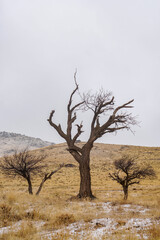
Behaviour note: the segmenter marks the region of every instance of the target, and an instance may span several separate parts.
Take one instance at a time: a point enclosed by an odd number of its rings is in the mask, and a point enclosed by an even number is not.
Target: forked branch
[[[39,187],[36,193],[36,195],[39,195],[40,191],[41,191],[44,184],[47,180],[51,179],[52,175],[59,171],[63,166],[64,168],[64,164],[61,164],[57,169],[49,173],[45,173],[44,177],[41,182]]]
[[[131,130],[131,126],[135,125],[138,123],[137,122],[134,116],[133,118],[132,115],[126,112],[123,112],[119,113],[120,110],[128,108],[132,108],[133,106],[129,105],[135,100],[132,100],[122,105],[115,108],[114,107],[114,97],[107,101],[105,101],[102,96],[102,100],[97,102],[97,106],[95,103],[91,106],[94,106],[94,112],[93,119],[91,125],[91,132],[89,141],[93,142],[97,139],[103,136],[104,134],[109,133],[116,132],[116,131],[124,129]],[[106,111],[109,112],[109,111],[113,111],[112,115],[111,113],[107,121],[101,125],[99,119],[102,114],[106,112]],[[100,95],[99,98],[97,99],[100,99]]]
[[[49,116],[49,117],[48,121],[51,126],[57,131],[60,136],[66,140],[67,136],[62,130],[60,123],[59,125],[56,125],[53,121],[53,116],[55,112],[55,110],[52,110]]]

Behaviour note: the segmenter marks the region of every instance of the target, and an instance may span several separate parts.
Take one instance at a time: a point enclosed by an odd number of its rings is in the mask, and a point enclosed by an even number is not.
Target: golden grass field
[[[79,188],[79,174],[78,165],[66,149],[66,144],[58,144],[34,151],[38,154],[47,154],[46,160],[49,166],[50,171],[56,169],[60,163],[72,163],[76,167],[68,168],[63,168],[58,172],[52,176],[52,179],[46,182],[39,196],[29,195],[27,191],[27,184],[23,179],[13,178],[8,178],[1,174],[0,177],[0,186],[1,190],[0,201],[0,239],[7,240],[17,240],[22,239],[27,240],[52,239],[58,239],[93,240],[106,239],[119,240],[123,239],[132,240],[143,239],[156,240],[160,239],[160,147],[140,147],[136,146],[100,144],[96,143],[91,153],[91,162],[92,190],[97,199],[93,200],[78,200],[71,198],[77,195]],[[138,164],[148,164],[152,165],[156,172],[158,178],[151,180],[142,180],[139,185],[134,185],[129,188],[129,196],[127,201],[123,201],[123,193],[120,185],[108,178],[108,173],[113,171],[113,160],[118,159],[123,153],[138,156]],[[33,191],[36,192],[41,179],[37,177],[33,178]]]

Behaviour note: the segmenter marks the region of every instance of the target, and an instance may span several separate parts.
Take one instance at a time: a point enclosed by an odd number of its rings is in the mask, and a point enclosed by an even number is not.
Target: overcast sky
[[[134,98],[134,104],[133,115],[137,115],[140,126],[134,127],[135,135],[128,131],[118,132],[116,136],[113,134],[105,135],[99,142],[119,144],[126,144],[152,146],[160,146],[160,0],[154,0],[86,0],[0,0],[0,131],[14,132],[40,138],[57,143],[64,141],[46,121],[52,108],[56,110],[55,117],[56,123],[61,123],[65,129],[66,107],[69,96],[74,87],[73,75],[76,67],[78,71],[77,78],[81,93],[92,88],[93,92],[102,87],[112,92],[115,97],[117,106]],[[81,140],[86,140],[89,127],[89,118],[84,125],[85,134],[81,136]],[[83,119],[87,120],[87,116],[80,115],[79,122]]]

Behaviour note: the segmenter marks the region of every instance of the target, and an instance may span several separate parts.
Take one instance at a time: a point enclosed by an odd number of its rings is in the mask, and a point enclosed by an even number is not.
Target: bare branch
[[[60,123],[59,125],[56,125],[52,120],[53,116],[55,112],[55,110],[52,110],[49,117],[48,121],[51,126],[55,129],[62,138],[66,139],[67,135],[66,137],[66,134],[62,131]]]
[[[130,130],[131,130],[131,126],[138,124],[134,116],[133,118],[132,115],[128,113],[121,113],[117,115],[116,114],[120,109],[124,108],[128,108],[132,107],[127,105],[134,101],[133,100],[115,109],[106,122],[100,126],[99,119],[99,115],[101,114],[101,110],[98,116],[95,114],[94,113],[93,120],[91,126],[91,131],[90,140],[94,141],[98,138],[103,136],[104,134],[109,133],[116,132],[123,129]],[[98,119],[98,123],[95,127],[95,123],[97,119]]]
[[[156,175],[154,169],[150,166],[149,165],[146,167],[141,166],[141,167],[136,164],[136,159],[137,158],[126,155],[123,156],[123,157],[118,160],[115,160],[114,162],[114,166],[116,170],[116,171],[111,174],[112,173],[109,173],[109,177],[113,180],[118,182],[119,183],[123,186],[124,194],[124,199],[127,199],[128,195],[128,186],[135,184],[139,184],[139,183],[141,179],[150,178],[154,178]]]
[[[88,110],[89,109],[93,111],[95,115],[105,113],[106,111],[113,110],[114,101],[114,97],[110,96],[112,95],[111,92],[106,92],[102,89],[100,89],[100,91],[94,94],[92,94],[89,92],[85,94],[83,94],[82,98],[85,103],[84,108],[84,110]]]
[[[98,92],[92,95],[91,92],[81,95],[79,92],[79,87],[76,80],[76,71],[74,77],[75,87],[70,96],[67,107],[67,126],[66,133],[63,132],[60,125],[57,126],[52,120],[53,115],[55,111],[52,111],[48,120],[51,126],[55,128],[61,137],[62,137],[66,140],[68,147],[67,149],[69,152],[79,164],[80,176],[81,180],[80,185],[80,191],[78,195],[80,197],[87,197],[85,196],[93,197],[91,189],[90,161],[90,152],[93,147],[93,143],[99,138],[105,135],[103,134],[116,132],[124,129],[132,131],[130,127],[138,123],[136,121],[129,112],[122,112],[119,110],[125,110],[134,107],[130,105],[134,100],[129,101],[124,104],[120,106],[116,107],[115,104],[114,96],[112,96],[111,92],[107,92],[102,89]],[[83,125],[76,123],[78,110],[85,110],[83,111],[91,110],[93,114],[90,127],[90,133],[88,141],[80,147],[76,146],[76,142],[79,137],[83,132]],[[73,98],[77,91],[82,100],[77,103],[73,104]],[[72,135],[73,126],[74,122],[77,129],[74,135]],[[113,180],[120,175],[112,175]],[[102,120],[102,116],[104,117]],[[120,176],[119,179],[120,182]]]
[[[31,154],[25,149],[19,153],[18,154],[16,150],[13,156],[5,156],[0,164],[0,168],[2,172],[6,175],[10,177],[20,177],[26,179],[28,183],[28,190],[31,195],[32,193],[32,188],[31,175],[39,175],[42,171],[46,165],[43,161],[46,157],[46,155],[42,155],[38,156]]]
[[[78,86],[75,80],[76,87],[71,94],[69,100],[69,102],[67,108],[69,112],[71,107],[73,95],[75,94],[78,89]]]
[[[83,132],[82,130],[81,130],[83,126],[82,123],[80,125],[76,124],[77,128],[77,132],[73,138],[73,143],[75,143],[78,138]]]
[[[131,104],[134,100],[133,98],[132,100],[118,107],[114,110],[113,115],[115,116],[117,112],[121,109],[126,108],[133,108],[133,106],[129,106],[129,104]]]
[[[141,182],[139,181],[132,181],[134,182],[129,182],[128,185],[129,187],[129,185],[138,184]]]
[[[41,191],[44,184],[47,180],[51,179],[52,175],[59,171],[59,170],[66,165],[62,164],[58,167],[58,168],[50,173],[45,173],[44,177],[41,182],[39,187],[36,193],[36,195],[39,195],[40,191]]]
[[[28,174],[32,174],[37,175],[35,174],[40,174],[41,170],[45,167],[46,167],[46,164],[42,163],[43,161],[46,157],[46,155],[37,156],[29,153],[29,152],[25,150],[18,153],[17,154],[16,150],[13,156],[4,156],[3,160],[0,165],[0,170],[1,168],[2,172],[8,176],[17,176],[19,175],[24,177],[25,178],[26,178]]]
[[[122,181],[118,174],[118,172],[116,173],[112,173],[114,174],[109,173],[109,177],[113,180],[119,182],[121,184]]]

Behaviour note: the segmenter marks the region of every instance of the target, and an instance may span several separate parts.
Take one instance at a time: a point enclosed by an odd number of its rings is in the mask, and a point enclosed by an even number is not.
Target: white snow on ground
[[[143,219],[137,218],[132,218],[129,220],[128,221],[125,226],[127,228],[133,229],[136,228],[142,229],[142,228],[151,226],[153,222],[150,218]]]
[[[111,236],[115,231],[121,231],[133,233],[141,240],[141,236],[138,234],[140,230],[144,230],[149,228],[150,227],[154,224],[160,224],[160,220],[159,222],[150,218],[145,218],[145,214],[148,213],[149,209],[141,206],[128,204],[118,205],[114,205],[110,202],[104,203],[92,203],[92,202],[87,204],[87,209],[88,207],[92,209],[95,207],[99,212],[108,213],[110,217],[104,218],[96,218],[87,223],[83,221],[77,222],[70,224],[66,227],[57,230],[52,232],[47,232],[49,233],[43,232],[42,235],[42,240],[44,236],[46,240],[47,239],[50,239],[58,233],[67,233],[69,232],[71,236],[75,239],[74,236],[78,235],[78,239],[82,240],[89,236],[90,236],[90,239],[94,239],[101,240],[104,234],[105,235],[106,234]],[[119,207],[121,207],[122,211],[121,215],[122,215],[127,212],[129,213],[132,212],[136,213],[140,213],[141,218],[135,218],[127,219],[126,218],[124,222],[122,217],[122,220],[123,224],[121,225],[113,216],[116,214]],[[147,235],[143,234],[143,239],[148,239]],[[86,208],[85,207],[85,203],[81,203],[82,207]],[[70,236],[70,240],[72,239]]]
[[[101,219],[95,219],[90,222],[86,223],[84,221],[78,222],[71,224],[66,227],[62,229],[57,230],[51,233],[52,232],[47,233],[43,232],[42,235],[42,240],[44,236],[46,240],[47,239],[52,239],[53,236],[56,236],[57,233],[67,233],[69,232],[73,237],[78,235],[79,238],[77,239],[82,239],[82,240],[89,236],[91,233],[91,237],[94,239],[101,239],[104,234],[106,233],[111,234],[116,228],[117,224],[113,219],[109,218],[103,218]],[[72,239],[71,237],[70,239]]]
[[[20,230],[21,227],[24,222],[25,224],[25,221],[21,221],[23,220],[19,221],[14,224],[13,224],[10,226],[0,228],[0,235],[11,232],[12,231],[16,232],[16,231]],[[46,223],[43,221],[32,221],[31,223],[38,229],[39,229]]]
[[[32,221],[33,225],[39,229],[39,233],[41,231],[41,239],[51,239],[58,234],[65,233],[69,233],[71,237],[70,236],[70,240],[74,239],[78,236],[77,240],[82,240],[87,238],[88,236],[92,239],[101,240],[104,234],[111,236],[114,232],[122,232],[120,231],[126,232],[133,233],[141,239],[141,234],[140,236],[138,232],[149,229],[153,224],[160,224],[160,220],[155,220],[150,218],[145,214],[149,212],[149,209],[141,206],[128,204],[121,204],[123,205],[115,204],[110,203],[112,202],[102,203],[92,203],[94,202],[89,203],[83,202],[78,204],[82,205],[82,209],[86,209],[88,211],[87,209],[96,210],[97,216],[95,214],[95,218],[88,222],[82,221],[78,221],[60,229],[52,231],[41,230],[41,228],[45,223],[44,221]],[[23,221],[19,221],[11,226],[0,228],[0,234],[7,233],[11,231],[18,231]],[[130,215],[130,212],[136,213],[140,213],[139,217],[131,218],[127,217],[123,218],[124,214],[128,212]],[[98,213],[100,214],[103,213],[108,217],[98,218]],[[149,239],[144,231],[143,235],[143,239]],[[120,207],[121,211],[119,213],[118,211]],[[125,235],[124,238],[125,240]]]
[[[47,232],[49,233],[43,232],[42,235],[42,240],[45,236],[45,239],[52,239],[53,236],[56,236],[57,233],[67,233],[69,232],[73,237],[75,240],[74,236],[78,235],[78,239],[82,240],[89,236],[90,236],[91,239],[96,239],[101,240],[104,234],[110,235],[116,231],[122,230],[126,230],[131,232],[129,233],[133,233],[141,239],[139,234],[137,233],[141,230],[142,230],[146,229],[154,224],[154,221],[148,218],[146,219],[133,218],[131,219],[123,226],[118,225],[118,222],[111,218],[104,218],[100,219],[95,219],[88,223],[87,224],[87,228],[85,222],[78,222],[71,224],[64,228],[51,232]],[[147,235],[143,235],[143,238],[148,239]],[[69,238],[72,239],[72,237]]]
[[[128,204],[124,204],[122,205],[125,212],[126,211],[135,211],[141,213],[145,213],[150,210],[146,208],[144,208],[141,206]]]
[[[22,223],[22,221],[18,221],[20,222],[17,222],[11,226],[4,227],[0,228],[0,235],[7,233],[11,231],[15,231],[13,230],[17,229],[17,231],[20,227]]]
[[[123,208],[124,213],[127,212],[132,212],[134,211],[136,213],[142,213],[142,214],[147,212],[148,211],[150,210],[148,209],[138,205],[125,204],[119,205],[114,205],[110,202],[106,202],[108,203],[102,203],[102,206],[105,212],[108,213],[112,211],[117,211],[118,208],[121,207]]]

